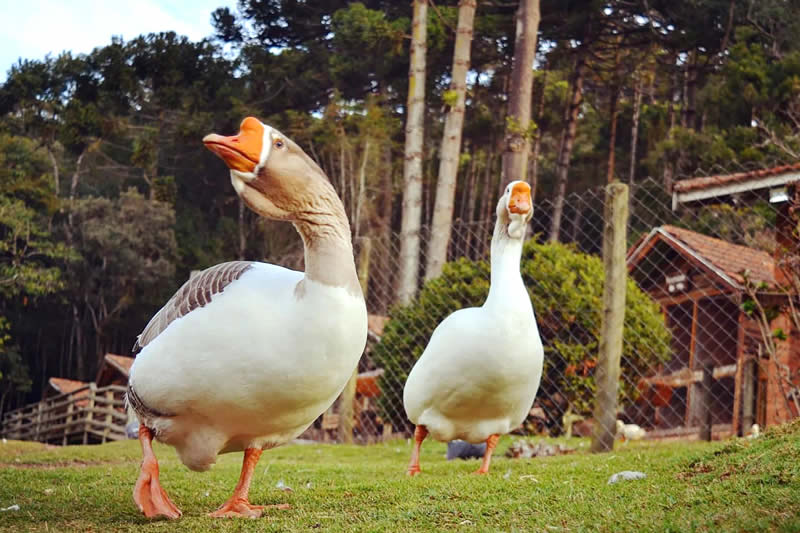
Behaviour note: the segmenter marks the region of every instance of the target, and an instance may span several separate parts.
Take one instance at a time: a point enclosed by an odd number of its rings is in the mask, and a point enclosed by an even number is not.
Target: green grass
[[[411,444],[401,440],[367,447],[328,445],[293,445],[265,452],[257,469],[251,492],[251,502],[261,504],[290,503],[292,510],[270,510],[262,519],[212,519],[204,516],[228,498],[238,477],[241,454],[225,454],[209,473],[191,473],[180,463],[171,447],[157,446],[164,486],[185,515],[177,521],[147,520],[137,512],[130,494],[138,472],[139,451],[137,441],[62,448],[16,442],[0,443],[0,509],[17,503],[21,510],[0,513],[0,531],[399,531],[800,531],[800,422],[773,429],[757,440],[737,439],[720,443],[630,443],[609,454],[591,455],[581,450],[578,454],[532,460],[510,459],[502,455],[512,439],[503,438],[489,476],[473,476],[478,461],[444,461],[445,445],[427,441],[423,448],[421,476],[410,479],[404,475]],[[606,485],[610,475],[621,470],[639,470],[648,474],[646,479]],[[275,488],[280,479],[294,491],[288,493]]]

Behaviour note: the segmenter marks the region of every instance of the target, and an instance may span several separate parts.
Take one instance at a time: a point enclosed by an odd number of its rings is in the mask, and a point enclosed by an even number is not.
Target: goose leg
[[[493,434],[488,437],[486,441],[487,447],[480,468],[474,474],[488,474],[490,464],[493,452],[499,440],[499,434]]]
[[[143,458],[139,477],[134,488],[133,497],[140,511],[147,517],[164,516],[171,519],[178,518],[183,514],[170,499],[159,483],[159,469],[157,460],[152,449],[153,432],[144,425],[140,424],[138,436],[142,448]]]
[[[215,511],[208,515],[212,517],[236,517],[257,518],[261,516],[265,508],[269,507],[283,509],[290,509],[290,504],[283,504],[268,506],[252,505],[249,501],[249,491],[252,478],[255,467],[262,453],[262,449],[258,448],[247,448],[244,453],[243,463],[240,478],[235,488],[232,496],[221,506]]]
[[[415,429],[414,437],[415,441],[414,448],[413,447],[410,463],[407,472],[407,476],[413,476],[421,472],[419,464],[421,445],[428,434],[428,431],[426,427],[418,424]]]

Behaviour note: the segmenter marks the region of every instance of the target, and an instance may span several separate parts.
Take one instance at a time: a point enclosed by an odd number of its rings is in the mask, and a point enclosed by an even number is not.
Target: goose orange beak
[[[513,186],[508,204],[509,212],[516,214],[527,214],[532,210],[531,189],[527,183],[519,182]]]
[[[222,159],[230,169],[245,172],[253,172],[260,161],[263,141],[264,128],[260,121],[252,117],[247,117],[242,121],[238,135],[228,137],[215,134],[206,135],[203,139],[204,145]]]

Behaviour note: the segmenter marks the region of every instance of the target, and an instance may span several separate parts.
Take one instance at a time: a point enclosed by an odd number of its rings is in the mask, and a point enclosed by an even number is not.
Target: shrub
[[[568,402],[574,412],[590,416],[595,392],[594,374],[601,322],[603,279],[603,265],[600,258],[578,252],[572,246],[556,243],[540,244],[531,239],[523,248],[521,271],[532,302],[545,352],[544,372],[537,399],[561,397],[561,403]],[[434,329],[447,316],[459,308],[482,305],[488,295],[490,274],[489,262],[462,258],[445,265],[441,276],[426,283],[411,305],[392,308],[380,342],[376,345],[372,355],[374,361],[386,370],[380,381],[382,392],[379,402],[383,417],[399,430],[410,430],[402,405],[402,391],[410,369],[422,353]],[[670,356],[670,334],[658,305],[628,278],[620,392],[622,402],[635,400],[637,379]]]

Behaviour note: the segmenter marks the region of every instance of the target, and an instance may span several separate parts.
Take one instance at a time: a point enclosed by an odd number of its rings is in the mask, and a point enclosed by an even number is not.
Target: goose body
[[[157,461],[150,444],[153,438],[175,447],[184,465],[198,471],[210,469],[219,453],[245,450],[241,476],[231,498],[210,516],[260,516],[265,507],[249,504],[249,485],[262,450],[278,446],[299,435],[330,406],[343,389],[356,366],[367,340],[367,312],[355,269],[349,224],[342,203],[322,170],[292,140],[250,116],[243,121],[238,136],[225,137],[211,133],[203,142],[228,165],[233,189],[248,207],[263,217],[291,222],[304,241],[305,273],[266,263],[235,261],[212,266],[187,281],[145,327],[134,346],[138,353],[130,374],[127,399],[140,420],[139,437],[143,452],[141,472],[134,489],[134,500],[146,516],[180,517],[181,513],[160,485]]]
[[[144,415],[144,421],[155,430],[159,440],[175,446],[183,462],[192,470],[206,470],[215,462],[218,452],[242,451],[247,447],[268,448],[283,444],[299,435],[336,399],[352,373],[364,347],[367,316],[362,298],[342,287],[332,287],[305,279],[303,273],[264,263],[247,263],[243,272],[205,305],[172,322],[138,354],[131,371],[130,385],[142,403],[153,412],[168,416]]]
[[[458,439],[473,443],[484,442],[491,434],[506,434],[523,422],[535,398],[542,372],[542,348],[528,296],[523,286],[520,290],[525,299],[511,297],[501,304],[459,310],[450,315],[435,330],[425,351],[410,373],[404,389],[404,403],[409,420],[425,427],[436,440],[447,441]]]
[[[525,182],[512,182],[499,201],[491,254],[491,287],[486,301],[481,307],[456,310],[437,326],[425,350],[409,374],[404,390],[404,404],[407,416],[417,427],[415,436],[419,443],[429,434],[439,441],[458,439],[473,443],[488,442],[481,473],[488,471],[489,460],[498,436],[509,432],[521,424],[529,412],[539,386],[543,365],[543,349],[530,299],[521,277],[519,268],[526,224],[532,213],[530,202],[530,188]],[[417,446],[408,473],[414,475],[419,471]]]

